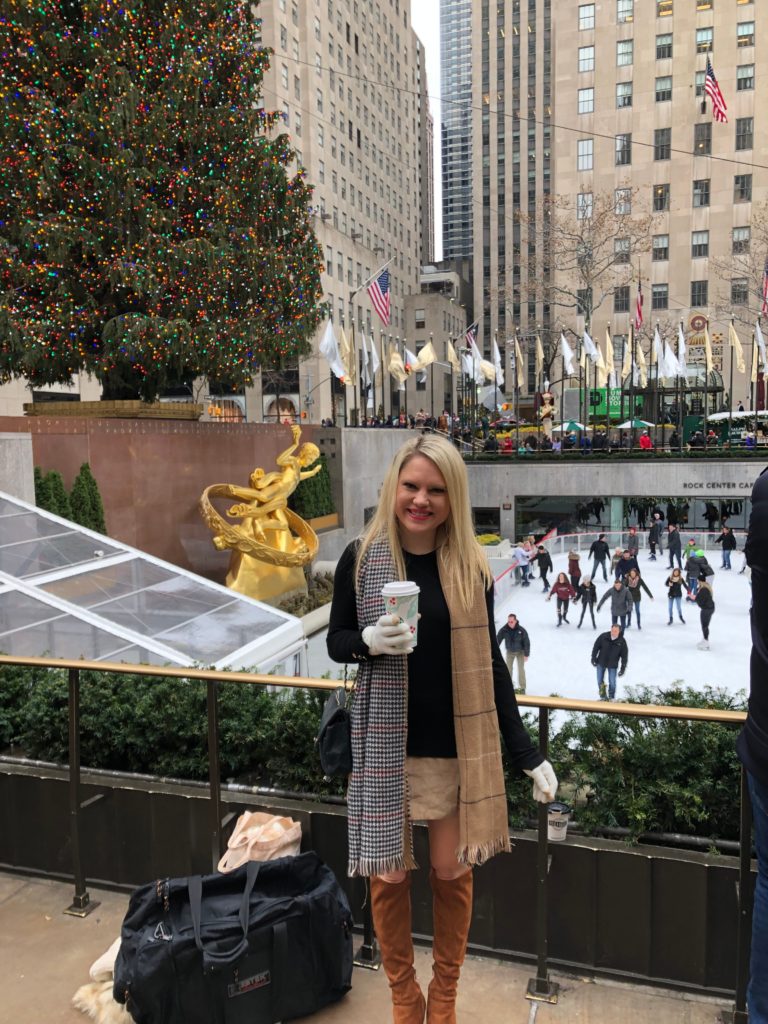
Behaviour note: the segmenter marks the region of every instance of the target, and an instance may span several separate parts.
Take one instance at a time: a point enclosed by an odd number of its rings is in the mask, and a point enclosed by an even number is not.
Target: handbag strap
[[[203,968],[230,964],[243,955],[248,949],[248,933],[250,902],[250,897],[261,867],[261,862],[249,861],[246,870],[246,881],[243,893],[238,917],[242,930],[242,937],[237,944],[228,950],[212,951],[206,949],[202,939],[202,877],[198,875],[187,878],[192,921],[196,946],[203,955]]]

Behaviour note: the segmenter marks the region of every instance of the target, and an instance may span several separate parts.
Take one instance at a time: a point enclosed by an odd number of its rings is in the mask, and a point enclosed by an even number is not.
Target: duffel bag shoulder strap
[[[190,910],[196,946],[203,956],[203,966],[205,970],[231,964],[248,952],[248,937],[250,898],[261,867],[261,862],[249,861],[247,865],[244,888],[238,917],[242,930],[242,936],[237,944],[228,950],[223,951],[206,949],[202,939],[202,901],[203,889],[201,876],[193,876],[188,879]]]

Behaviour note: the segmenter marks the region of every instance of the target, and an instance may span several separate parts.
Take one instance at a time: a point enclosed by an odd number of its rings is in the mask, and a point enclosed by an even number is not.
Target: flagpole
[[[678,426],[677,424],[679,443],[679,449],[682,454],[683,448],[683,402],[684,388],[687,383],[687,379],[684,379],[682,372],[678,377],[678,416],[677,414]],[[678,364],[679,370],[683,369],[680,359],[680,335],[679,333],[677,350]],[[681,317],[680,324],[680,328],[683,332],[683,321]]]
[[[659,347],[661,347],[661,338],[659,328],[659,321],[657,318],[656,327],[656,332],[653,343],[656,362],[656,384],[655,395],[654,438],[654,446],[658,449],[658,443],[659,421],[661,413],[661,403],[659,386],[660,374],[660,355],[656,348],[656,342],[657,336],[659,341]]]
[[[367,288],[367,286],[383,272],[389,265],[393,261],[394,257],[391,257],[360,285],[352,292],[350,301],[361,291]]]
[[[498,409],[498,377],[496,374],[494,377],[494,412],[496,413]],[[498,351],[498,331],[495,331],[494,338],[496,346],[496,350]]]
[[[629,412],[630,422],[630,451],[634,449],[635,443],[635,430],[634,426],[636,401],[635,394],[636,344],[637,346],[636,332],[632,324],[630,324],[631,348],[630,398],[630,408]]]
[[[730,442],[732,434],[733,398],[733,376],[734,348],[731,336],[729,337],[730,359],[729,388],[729,409],[728,432],[728,447],[730,447]],[[735,332],[733,313],[731,319],[731,327]]]
[[[705,385],[704,408],[704,428],[705,448],[706,446],[708,433],[707,429],[708,417],[709,393],[709,371],[707,353],[705,347]],[[707,333],[705,337],[709,338],[709,320],[707,317],[705,329]]]
[[[535,398],[534,404],[539,406],[536,410],[537,414],[537,436],[536,443],[537,451],[541,451],[541,441],[540,437],[541,431],[541,417],[540,413],[541,403],[541,395],[543,391],[543,359],[542,364],[541,371],[536,380],[536,385],[538,389],[538,403]],[[535,359],[537,359],[539,350],[541,326],[538,322],[536,325],[536,350]]]
[[[430,368],[430,413],[433,425],[433,431],[434,429],[435,422],[434,407],[434,369],[432,365]],[[429,342],[432,346],[433,337],[433,333],[430,331]]]
[[[625,362],[626,348],[628,340],[626,335],[622,335],[622,366],[620,382],[620,422],[624,422],[624,390],[623,369]]]
[[[757,342],[755,330],[753,328],[752,337],[752,363],[750,373],[750,409],[757,410],[755,405],[757,376],[755,370],[755,365],[757,357]],[[757,422],[755,422],[755,427],[757,430]]]
[[[561,340],[562,370],[560,405],[560,416],[561,438],[561,455],[562,453],[562,443],[564,431],[563,429],[564,419],[564,395],[566,375],[566,359],[563,345]],[[564,336],[564,325],[561,325],[561,336]]]

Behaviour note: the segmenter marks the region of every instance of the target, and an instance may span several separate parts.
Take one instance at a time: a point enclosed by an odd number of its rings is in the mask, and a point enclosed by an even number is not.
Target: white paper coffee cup
[[[418,601],[420,589],[416,583],[409,581],[396,581],[384,585],[382,592],[385,608],[385,614],[395,615],[402,621],[406,622],[411,630],[413,647],[417,645],[418,611]]]

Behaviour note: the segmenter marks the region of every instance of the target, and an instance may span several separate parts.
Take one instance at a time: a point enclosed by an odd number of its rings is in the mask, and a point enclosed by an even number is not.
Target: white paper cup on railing
[[[382,592],[385,608],[385,614],[395,615],[402,621],[406,622],[411,630],[413,647],[417,644],[419,586],[415,583],[410,581],[395,581],[384,585]]]
[[[548,840],[552,842],[564,841],[567,834],[567,828],[571,811],[567,804],[559,802],[553,802],[548,805],[547,828]]]

